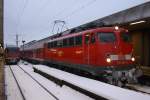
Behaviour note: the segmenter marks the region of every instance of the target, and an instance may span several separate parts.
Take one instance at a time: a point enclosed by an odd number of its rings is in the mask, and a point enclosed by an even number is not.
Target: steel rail
[[[20,92],[23,99],[23,100],[27,100],[26,99],[20,86],[14,73],[10,65],[9,66],[10,70],[16,82],[17,86],[18,87]]]
[[[17,66],[22,70],[29,76],[37,83],[46,91],[57,100],[59,100],[59,98],[57,97],[51,92],[46,88],[39,82],[32,76],[26,71],[18,65]]]

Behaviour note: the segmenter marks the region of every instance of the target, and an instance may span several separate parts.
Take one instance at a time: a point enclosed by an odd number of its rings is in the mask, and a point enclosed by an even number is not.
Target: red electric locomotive
[[[19,47],[11,46],[9,46],[5,48],[5,58],[6,64],[17,64],[20,59],[20,54]]]
[[[121,83],[125,80],[129,82],[130,82],[136,79],[136,76],[134,75],[135,71],[135,67],[134,63],[135,59],[132,53],[133,51],[133,46],[132,48],[130,33],[126,30],[122,28],[116,27],[100,27],[102,28],[88,29],[90,30],[81,31],[76,33],[66,34],[59,36],[59,37],[47,40],[38,48],[34,48],[38,46],[30,45],[30,49],[33,46],[33,48],[29,50],[25,50],[26,54],[28,54],[32,52],[32,57],[29,58],[31,59],[38,60],[42,61],[46,63],[49,63],[61,65],[77,70],[85,71],[94,75],[102,76],[107,78],[106,79],[112,84],[117,83],[117,84]],[[34,44],[38,45],[38,42]]]

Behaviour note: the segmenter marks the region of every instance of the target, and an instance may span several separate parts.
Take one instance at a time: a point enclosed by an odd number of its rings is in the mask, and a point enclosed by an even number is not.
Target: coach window
[[[67,45],[67,39],[63,39],[63,47],[66,47]]]
[[[60,40],[58,41],[57,42],[57,47],[62,47],[62,42],[64,41]]]
[[[89,36],[91,35],[87,34],[85,36],[85,44],[89,44],[89,41],[90,37]]]
[[[75,45],[82,45],[82,35],[78,35],[80,36],[76,36],[75,39]]]
[[[50,44],[51,49],[52,48],[54,47],[54,43],[52,41]]]
[[[48,44],[48,48],[51,48],[51,43],[49,42]]]
[[[54,47],[57,47],[57,41],[54,41]]]
[[[54,48],[54,42],[51,42],[51,47]]]
[[[69,38],[69,46],[74,46],[74,37],[70,37],[72,38]]]

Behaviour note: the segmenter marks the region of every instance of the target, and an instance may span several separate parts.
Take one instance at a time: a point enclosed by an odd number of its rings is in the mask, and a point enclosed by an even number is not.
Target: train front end
[[[98,58],[98,65],[101,66],[105,66],[104,69],[106,73],[105,75],[111,84],[121,85],[124,83],[128,83],[137,82],[137,77],[141,75],[139,74],[137,74],[137,70],[135,64],[135,60],[136,60],[133,54],[133,48],[131,38],[131,34],[126,30],[122,28],[117,27],[113,27],[115,28],[113,29],[102,31],[97,33],[98,41],[99,41],[98,45],[98,55],[100,55]]]
[[[18,47],[7,47],[5,50],[5,58],[6,64],[17,64],[20,59],[20,52]]]

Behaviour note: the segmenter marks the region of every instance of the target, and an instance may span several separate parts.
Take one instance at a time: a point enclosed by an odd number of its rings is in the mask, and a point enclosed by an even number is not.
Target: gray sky
[[[103,17],[114,13],[143,3],[148,1],[150,0],[4,0],[4,38],[5,44],[15,44],[15,35],[19,33],[19,44],[22,44],[21,41],[24,40],[28,42],[34,40],[38,40],[48,36],[52,35],[52,28],[54,24],[54,20],[61,20],[66,21],[66,25],[69,29],[70,28],[89,22]],[[55,32],[56,34],[57,28],[61,26],[57,24],[54,30],[54,34]],[[65,29],[66,28],[62,29],[65,30]]]

